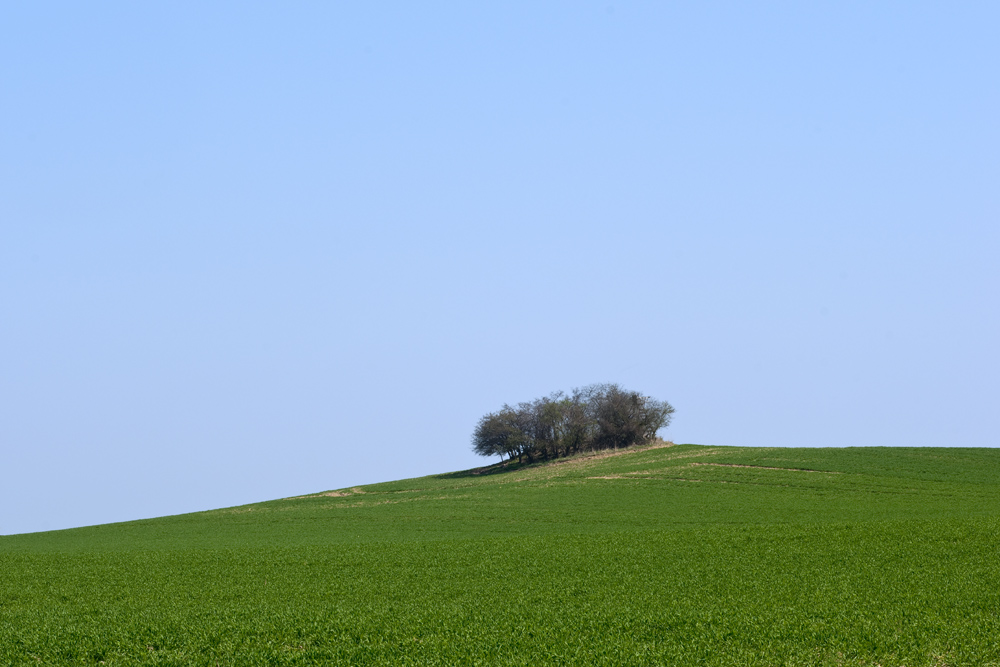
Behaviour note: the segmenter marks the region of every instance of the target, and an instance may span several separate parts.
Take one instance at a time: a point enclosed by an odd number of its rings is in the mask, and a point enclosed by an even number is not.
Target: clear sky
[[[0,17],[0,533],[11,534],[193,511],[479,465],[468,440],[477,418],[500,405],[609,380],[671,402],[678,413],[664,436],[679,442],[750,446],[999,446],[1000,138],[1000,5],[994,2],[574,2],[4,3]]]

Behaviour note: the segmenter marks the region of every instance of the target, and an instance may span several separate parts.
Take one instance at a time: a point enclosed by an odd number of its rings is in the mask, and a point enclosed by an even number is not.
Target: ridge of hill
[[[720,523],[758,524],[991,515],[1000,504],[1000,450],[969,448],[755,448],[685,445],[661,442],[650,446],[592,453],[532,464],[504,463],[461,471],[346,488],[196,513],[0,538],[4,548],[61,549],[171,546],[179,541],[189,546],[224,547],[231,541],[242,545],[280,541],[305,544],[375,540],[418,539],[652,528]]]
[[[367,485],[185,515],[0,538],[0,664],[359,664],[984,665],[1000,663],[1000,450],[963,448],[742,448],[658,443],[654,446],[591,454],[527,465],[508,462],[459,472]]]

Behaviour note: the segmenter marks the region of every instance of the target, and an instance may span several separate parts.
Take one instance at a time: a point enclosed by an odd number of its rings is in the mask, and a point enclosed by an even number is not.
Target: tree
[[[596,425],[592,417],[591,412],[589,388],[581,389],[577,388],[569,397],[564,399],[564,409],[563,413],[564,423],[564,434],[563,439],[566,455],[581,452],[592,448],[596,429]]]
[[[655,438],[658,431],[670,423],[674,409],[669,403],[626,390],[615,384],[597,384],[575,390],[568,396],[560,392],[529,402],[523,402],[514,407],[505,404],[500,411],[482,417],[473,433],[473,451],[484,456],[505,455],[510,459],[517,455],[518,461],[555,458],[593,449],[621,448],[648,442]]]
[[[505,456],[509,459],[516,455],[520,460],[529,444],[527,435],[522,427],[523,419],[514,409],[506,405],[498,412],[488,414],[481,418],[474,431],[472,440],[474,452],[483,456]]]
[[[565,422],[565,406],[562,393],[556,392],[550,396],[535,400],[531,405],[531,426],[534,443],[534,448],[542,458],[554,458],[567,454],[564,450]]]
[[[590,398],[597,431],[595,438],[596,449],[622,448],[652,440],[660,429],[668,425],[674,409],[669,403],[641,395],[637,392],[624,390],[618,384],[594,385]]]

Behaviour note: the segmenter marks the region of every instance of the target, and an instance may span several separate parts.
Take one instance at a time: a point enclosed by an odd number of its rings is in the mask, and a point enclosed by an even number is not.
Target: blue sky
[[[192,511],[475,466],[468,439],[478,417],[502,404],[611,380],[671,402],[678,412],[665,436],[679,442],[752,446],[996,446],[1000,369],[997,258],[1000,254],[1000,46],[996,3],[838,2],[810,3],[270,3],[17,3],[0,8],[0,508],[0,534],[27,532]]]

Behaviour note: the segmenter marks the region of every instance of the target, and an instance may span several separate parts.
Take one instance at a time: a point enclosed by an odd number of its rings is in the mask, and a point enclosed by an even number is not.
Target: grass
[[[551,463],[467,471],[160,519],[0,538],[0,664],[19,665],[540,665],[1000,665],[1000,450],[925,448],[762,449],[677,445]]]

